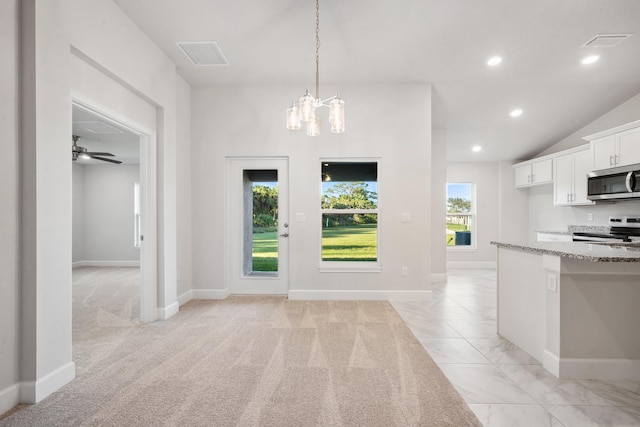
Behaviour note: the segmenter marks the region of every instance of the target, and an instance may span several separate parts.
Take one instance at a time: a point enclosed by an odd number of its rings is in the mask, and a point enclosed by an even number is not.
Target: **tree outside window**
[[[322,223],[322,243],[321,258],[322,262],[374,262],[378,260],[377,242],[378,208],[377,179],[377,162],[322,162],[322,190],[321,201]]]
[[[447,188],[446,245],[449,247],[470,247],[475,245],[474,206],[474,185],[471,183],[448,183]]]

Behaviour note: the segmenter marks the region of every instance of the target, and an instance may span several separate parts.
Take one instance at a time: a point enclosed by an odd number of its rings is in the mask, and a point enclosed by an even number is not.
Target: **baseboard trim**
[[[69,362],[39,380],[31,382],[23,382],[20,384],[19,397],[20,403],[34,404],[39,402],[73,380],[75,377],[75,363]]]
[[[20,388],[19,384],[14,384],[0,391],[0,415],[10,410],[20,403]]]
[[[77,261],[72,263],[72,268],[87,267],[140,267],[140,261],[114,260],[87,260],[83,261]]]
[[[636,381],[640,380],[640,360],[618,359],[575,359],[561,358],[559,368],[560,378],[581,379],[616,380],[629,380]]]
[[[448,277],[447,274],[437,274],[433,273],[430,275],[431,279],[431,283],[445,283],[448,281]]]
[[[166,320],[170,318],[179,312],[179,304],[177,301],[164,308],[159,308],[158,311],[158,319],[161,320]]]
[[[290,290],[287,297],[292,300],[382,300],[405,301],[419,301],[429,299],[432,295],[432,290],[383,290],[385,291],[373,290],[362,291],[358,290]]]
[[[208,289],[191,289],[192,297],[191,299],[209,299],[214,300],[223,299],[227,298],[230,294],[228,287],[224,289],[214,289],[216,290]]]
[[[458,261],[451,261],[447,263],[447,270],[454,269],[497,269],[497,262],[486,262]]]
[[[193,291],[190,289],[177,297],[177,301],[180,306],[188,302],[193,299]]]
[[[560,359],[556,355],[552,353],[547,350],[545,350],[543,354],[543,367],[557,377],[561,376],[559,368],[560,364]]]

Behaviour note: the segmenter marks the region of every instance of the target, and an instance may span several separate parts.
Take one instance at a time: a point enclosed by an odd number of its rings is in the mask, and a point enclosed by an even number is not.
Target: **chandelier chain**
[[[315,56],[316,63],[316,88],[315,95],[316,99],[320,99],[319,92],[319,50],[320,46],[319,29],[319,0],[316,0],[316,58]]]
[[[291,107],[287,108],[287,117],[286,128],[290,130],[299,130],[302,122],[308,123],[306,132],[308,136],[316,136],[320,134],[319,125],[320,121],[316,111],[321,107],[329,107],[329,121],[331,128],[331,133],[345,133],[345,117],[344,108],[345,102],[339,98],[337,94],[324,100],[320,98],[319,87],[320,79],[319,67],[320,57],[319,53],[320,47],[320,40],[319,29],[320,21],[319,0],[315,0],[315,97],[311,94],[308,88],[298,102],[292,101]]]

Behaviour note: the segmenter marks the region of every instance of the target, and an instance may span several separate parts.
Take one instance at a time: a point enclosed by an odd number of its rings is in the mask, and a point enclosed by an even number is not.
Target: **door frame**
[[[289,220],[289,157],[251,157],[229,156],[226,158],[225,189],[226,215],[224,236],[225,252],[225,286],[231,294],[280,295],[287,295],[289,290],[289,244],[288,233],[290,233]],[[242,177],[244,170],[278,170],[278,275],[263,274],[249,275],[243,273],[244,250],[243,243],[244,234],[243,203],[244,190]]]
[[[84,96],[77,93],[71,93],[72,105],[116,126],[123,128],[140,137],[140,154],[141,232],[143,239],[140,246],[140,320],[147,323],[158,320],[158,308],[157,297],[158,293],[157,270],[157,220],[156,157],[156,132],[138,124],[119,113],[97,104]]]

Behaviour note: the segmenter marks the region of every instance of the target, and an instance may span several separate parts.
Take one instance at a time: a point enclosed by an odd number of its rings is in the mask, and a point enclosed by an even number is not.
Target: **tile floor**
[[[538,361],[496,334],[496,270],[458,270],[448,273],[448,282],[434,285],[432,299],[421,302],[393,302],[392,304],[485,426],[531,427],[548,426],[583,427],[588,426],[640,426],[640,381],[560,380],[544,369]]]

